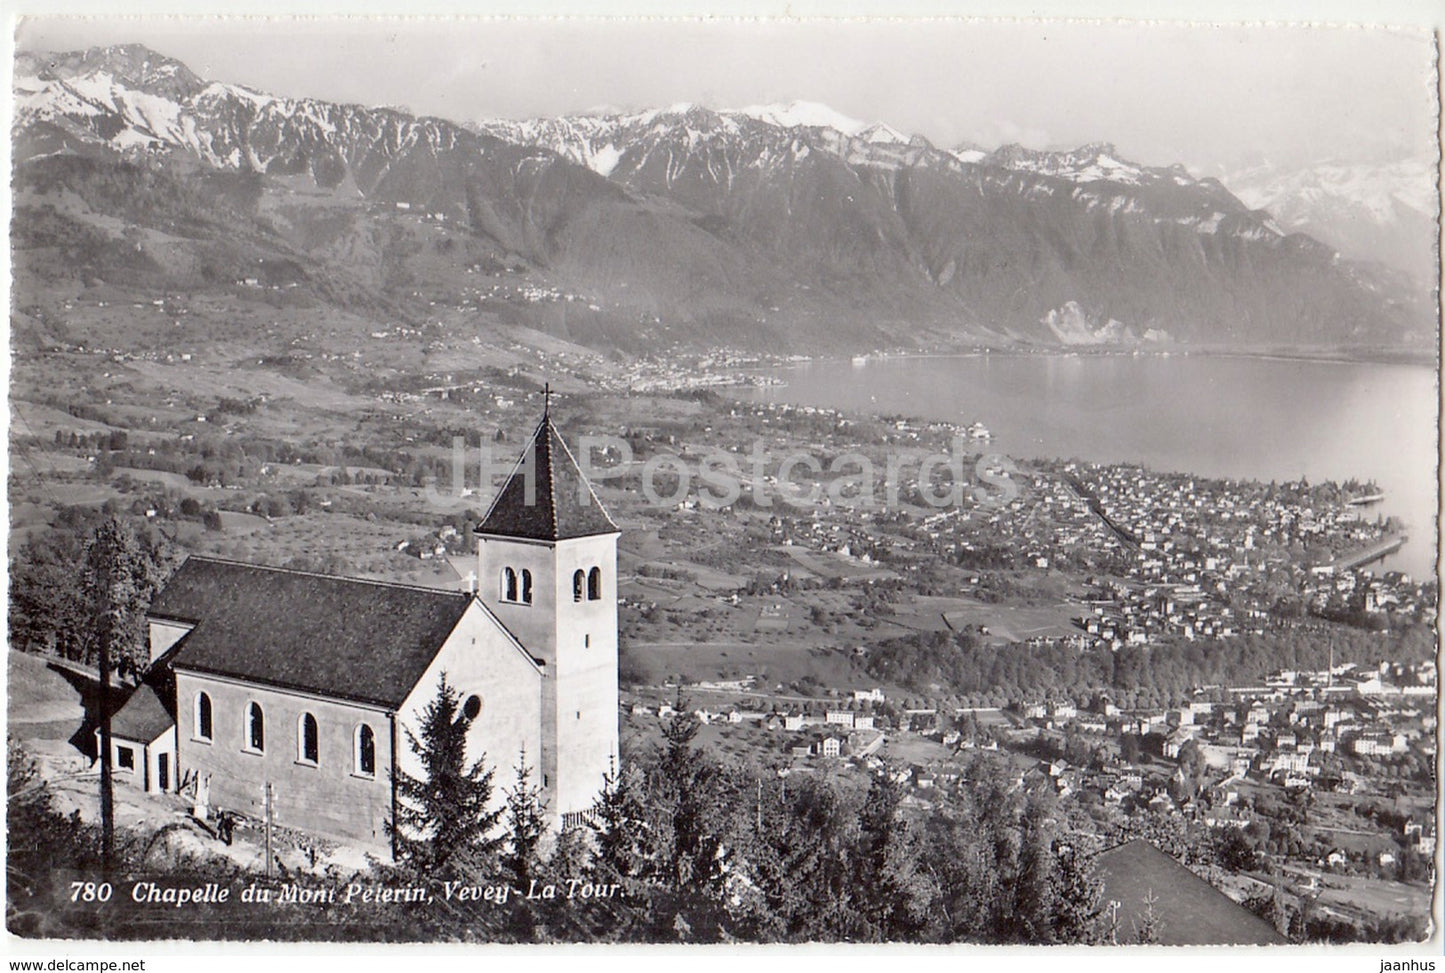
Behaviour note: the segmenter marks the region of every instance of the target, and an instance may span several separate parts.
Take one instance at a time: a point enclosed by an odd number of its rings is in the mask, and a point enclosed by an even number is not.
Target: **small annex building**
[[[149,793],[164,793],[172,791],[176,785],[177,750],[174,711],[162,690],[143,683],[132,692],[111,719],[111,763],[115,782],[132,785]],[[101,732],[96,729],[97,753],[101,745]]]

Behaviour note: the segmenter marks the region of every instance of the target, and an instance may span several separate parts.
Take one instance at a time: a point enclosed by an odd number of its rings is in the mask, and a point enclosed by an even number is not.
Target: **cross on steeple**
[[[476,529],[477,534],[533,540],[554,541],[615,533],[617,529],[588,484],[580,468],[548,417],[544,412],[514,469]],[[548,408],[551,391],[548,384],[543,391]]]
[[[544,400],[544,419],[549,417],[550,409],[550,398],[551,394],[550,389],[550,383],[544,383],[544,388],[543,392]]]

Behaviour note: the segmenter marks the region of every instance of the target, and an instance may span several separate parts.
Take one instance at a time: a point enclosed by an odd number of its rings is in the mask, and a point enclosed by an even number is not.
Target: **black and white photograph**
[[[1206,956],[1253,965],[1346,955],[1362,973],[1434,969],[1440,952],[1438,735],[1440,112],[1437,32],[1411,23],[1233,23],[944,17],[798,17],[15,17],[11,47],[5,917],[10,969],[147,971],[143,958],[262,943],[283,970],[358,944],[435,944],[564,946],[690,944],[701,958],[771,943],[842,961],[857,944],[949,945],[931,961],[952,963],[979,946],[1055,946],[1097,968]]]

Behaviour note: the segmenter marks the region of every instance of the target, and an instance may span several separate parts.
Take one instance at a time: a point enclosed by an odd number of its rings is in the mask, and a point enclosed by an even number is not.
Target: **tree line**
[[[101,640],[114,628],[124,633],[115,643],[119,648],[112,660],[121,676],[138,675],[149,660],[144,630],[144,614],[153,597],[177,563],[177,553],[164,536],[149,525],[135,523],[92,508],[70,507],[60,510],[55,527],[30,540],[11,556],[9,567],[9,646],[90,665],[96,661]],[[113,572],[123,575],[124,583],[103,591],[96,579]]]
[[[695,744],[698,722],[680,711],[664,723],[662,742],[612,768],[583,828],[563,831],[544,845],[545,804],[523,754],[503,787],[483,759],[468,761],[465,738],[468,723],[455,690],[443,679],[410,742],[425,769],[424,777],[399,776],[395,874],[403,880],[504,881],[518,889],[581,878],[619,893],[593,902],[593,918],[611,939],[631,941],[886,942],[890,941],[1019,943],[1104,942],[1110,935],[1097,876],[1069,839],[1051,788],[1023,786],[995,760],[979,759],[967,769],[971,784],[929,809],[909,808],[898,779],[885,771],[867,781],[810,774],[787,777],[719,760]],[[512,933],[525,940],[566,926],[546,901],[524,903],[512,917]]]
[[[1074,649],[1059,644],[998,646],[986,643],[973,632],[917,632],[884,641],[870,648],[865,667],[871,676],[923,693],[933,684],[943,684],[954,694],[999,694],[1010,700],[1068,695],[1082,701],[1098,690],[1184,694],[1203,686],[1259,685],[1269,673],[1282,669],[1318,671],[1329,665],[1331,659],[1368,665],[1383,660],[1407,663],[1434,657],[1433,634],[1427,626],[1412,626],[1381,635],[1347,627],[1322,625],[1310,630],[1289,630],[1217,640],[1180,641],[1148,646],[1127,645],[1114,652],[1108,648]]]

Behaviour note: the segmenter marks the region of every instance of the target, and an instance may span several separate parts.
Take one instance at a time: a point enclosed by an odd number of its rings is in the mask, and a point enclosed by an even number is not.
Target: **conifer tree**
[[[85,621],[82,636],[88,658],[97,657],[104,647],[111,665],[118,665],[124,660],[128,667],[140,671],[149,660],[145,634],[145,613],[165,571],[166,556],[158,546],[119,518],[111,516],[98,524],[86,548],[80,574],[80,590],[85,603]]]
[[[81,589],[88,606],[82,630],[89,650],[97,656],[100,691],[100,812],[102,823],[104,865],[109,870],[113,860],[113,782],[111,762],[111,675],[114,666],[124,673],[143,668],[143,661],[148,660],[144,636],[144,614],[159,578],[159,559],[128,525],[113,516],[100,523],[87,547],[81,573]]]
[[[562,829],[558,834],[551,855],[547,860],[545,870],[551,880],[564,880],[581,877],[591,868],[593,855],[586,836],[587,832],[580,828],[572,827]]]
[[[1105,934],[1105,921],[1103,917],[1102,884],[1088,862],[1084,861],[1072,845],[1061,844],[1056,847],[1053,879],[1054,935],[1058,942],[1076,944],[1095,944],[1103,941]]]
[[[495,836],[505,809],[488,810],[493,790],[493,771],[485,768],[485,755],[468,764],[466,736],[472,722],[461,709],[459,692],[447,682],[445,672],[440,676],[437,694],[422,712],[420,736],[407,729],[408,743],[421,762],[423,773],[419,778],[399,769],[396,773],[397,820],[389,827],[395,842],[398,859],[422,870],[449,866],[469,874],[491,873],[502,838]]]
[[[721,818],[725,813],[719,792],[721,783],[717,766],[691,744],[698,730],[698,723],[680,707],[664,728],[663,750],[653,780],[649,782],[649,822],[657,834],[657,868],[663,885],[674,891],[702,891],[713,889],[721,876],[722,863],[719,859],[726,827]]]
[[[915,938],[928,921],[927,911],[938,890],[920,868],[918,850],[899,812],[902,796],[902,788],[890,773],[882,773],[874,776],[858,818],[859,831],[855,853],[856,884],[861,908],[873,938],[888,941]]]
[[[1009,922],[1017,927],[1013,933],[1023,941],[1034,943],[1048,943],[1052,941],[1054,904],[1053,869],[1053,824],[1048,803],[1031,794],[1020,821],[1016,873],[1013,892],[1013,914]]]
[[[644,813],[633,776],[626,766],[619,767],[614,758],[608,773],[604,777],[604,786],[595,803],[589,825],[596,834],[597,861],[622,879],[634,878],[642,873],[645,860],[644,837]]]
[[[524,749],[514,770],[514,782],[505,792],[506,853],[503,861],[522,888],[526,889],[535,872],[538,859],[538,845],[546,826],[545,813],[547,804],[541,797],[541,788],[531,783],[532,768],[526,764]]]
[[[1144,900],[1144,910],[1140,913],[1136,929],[1136,943],[1146,945],[1158,943],[1162,924],[1154,909],[1158,899],[1151,888],[1146,893]]]

